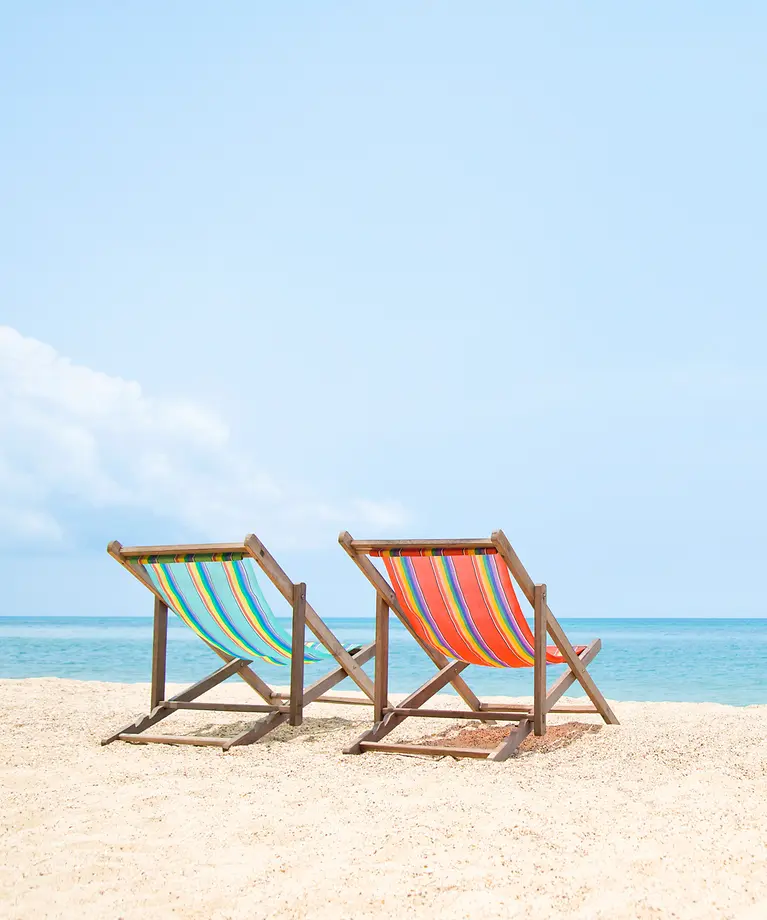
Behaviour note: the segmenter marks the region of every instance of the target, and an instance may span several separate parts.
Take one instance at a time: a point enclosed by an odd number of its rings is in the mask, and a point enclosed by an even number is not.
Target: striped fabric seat
[[[199,636],[215,648],[237,658],[258,658],[273,664],[286,665],[291,661],[291,636],[278,623],[260,587],[253,562],[243,553],[213,553],[208,555],[172,556],[140,556],[134,561],[140,565],[169,608]],[[330,659],[332,654],[318,643],[306,643],[304,661],[310,663]]]
[[[520,606],[507,567],[499,558],[495,548],[405,549],[373,550],[370,555],[382,557],[394,591],[412,629],[423,642],[447,656],[472,664],[503,668],[533,667],[535,659],[533,634]],[[559,664],[565,661],[554,645],[546,651],[546,664]],[[579,655],[585,647],[576,647]]]

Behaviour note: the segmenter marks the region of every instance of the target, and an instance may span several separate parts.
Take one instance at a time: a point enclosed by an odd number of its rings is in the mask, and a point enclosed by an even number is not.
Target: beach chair
[[[231,747],[253,743],[283,723],[301,725],[304,708],[313,702],[373,705],[374,684],[361,667],[374,656],[375,642],[363,647],[345,648],[306,600],[306,584],[294,584],[259,539],[251,533],[242,544],[218,544],[178,546],[139,546],[126,548],[116,541],[109,544],[107,552],[154,594],[154,628],[150,713],[101,741],[105,745],[117,740],[130,742],[211,745],[228,751]],[[168,610],[172,611],[225,662],[219,669],[168,700],[165,687]],[[235,737],[145,735],[147,729],[179,710],[239,712],[264,714],[260,720]],[[196,701],[200,696],[236,673],[264,700],[263,704],[235,704]],[[292,636],[278,624],[257,581],[257,565],[292,607]],[[256,659],[290,667],[290,693],[275,691],[251,667]],[[338,667],[308,687],[304,687],[304,663],[332,660]],[[349,676],[367,698],[328,696],[326,692]],[[319,642],[305,642],[307,626]]]
[[[354,755],[371,751],[483,758],[500,762],[513,755],[531,731],[540,736],[546,732],[546,717],[549,712],[598,713],[606,723],[617,724],[618,720],[586,669],[602,647],[599,638],[587,646],[573,647],[547,604],[546,584],[534,584],[503,532],[495,531],[489,539],[461,540],[355,540],[345,531],[338,540],[376,590],[376,648],[374,725],[344,752]],[[381,740],[406,719],[413,717],[442,718],[516,722],[507,737],[494,750],[386,742]],[[438,673],[394,707],[388,704],[388,656],[389,610],[393,611],[438,669]],[[481,702],[460,675],[471,664],[499,668],[533,668],[533,704]],[[425,703],[450,683],[469,710],[424,709]],[[576,681],[582,687],[592,704],[555,705]],[[515,593],[512,577],[534,609],[534,627],[531,631]],[[547,689],[546,664],[567,664],[567,670]],[[389,583],[369,557],[381,557]],[[548,633],[555,646],[546,646]]]

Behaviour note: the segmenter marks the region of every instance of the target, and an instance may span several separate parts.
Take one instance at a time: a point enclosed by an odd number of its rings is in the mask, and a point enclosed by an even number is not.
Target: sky
[[[767,75],[762,54],[767,8],[758,2],[535,3],[495,2],[155,3],[41,2],[6,6],[0,31],[0,536],[1,615],[150,614],[152,598],[106,555],[105,544],[235,540],[255,531],[324,617],[373,614],[373,592],[335,541],[343,528],[360,537],[478,537],[502,527],[558,616],[763,616],[767,453],[767,259]]]

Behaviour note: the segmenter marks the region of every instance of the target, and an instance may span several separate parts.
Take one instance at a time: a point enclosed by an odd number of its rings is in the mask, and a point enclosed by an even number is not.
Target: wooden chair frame
[[[376,590],[376,628],[374,725],[344,751],[350,755],[372,751],[480,758],[501,762],[516,753],[521,743],[532,731],[539,736],[545,734],[547,713],[599,713],[607,724],[618,724],[617,718],[586,669],[602,647],[598,638],[578,655],[548,605],[546,585],[534,583],[504,533],[498,529],[487,540],[354,540],[347,531],[339,535],[339,542]],[[409,547],[413,549],[438,548],[494,548],[534,610],[534,706],[521,703],[497,704],[482,702],[459,675],[469,665],[463,661],[450,659],[421,640],[412,629],[393,589],[369,558],[372,551]],[[495,749],[462,748],[387,742],[380,740],[409,717],[468,719],[486,721],[511,721],[518,724]],[[388,704],[388,662],[389,610],[393,611],[438,669],[438,673],[396,706]],[[548,690],[546,682],[546,647],[548,633],[569,667]],[[470,710],[423,709],[423,705],[450,683]],[[555,705],[576,681],[582,686],[592,705]]]
[[[374,684],[361,667],[375,655],[375,642],[347,651],[306,600],[306,584],[292,582],[256,535],[249,534],[243,544],[214,544],[122,547],[116,540],[108,545],[108,553],[154,594],[154,625],[150,709],[149,713],[102,740],[102,746],[118,740],[136,743],[158,743],[218,746],[226,753],[231,747],[253,743],[286,722],[294,726],[302,724],[304,708],[314,702],[365,705],[372,705],[375,697]],[[253,660],[234,657],[212,646],[213,651],[225,662],[222,667],[170,699],[166,699],[165,679],[166,671],[168,606],[136,559],[148,555],[199,555],[228,552],[241,553],[255,561],[279,592],[292,606],[292,653],[290,665],[290,693],[275,691],[253,670]],[[265,716],[245,731],[233,738],[190,736],[144,735],[144,731],[178,710],[192,710],[261,713]],[[238,704],[194,702],[203,694],[236,673],[264,700],[264,704]],[[334,659],[339,667],[308,687],[304,687],[304,646],[307,626]],[[327,692],[348,676],[354,681],[367,698],[328,696]]]

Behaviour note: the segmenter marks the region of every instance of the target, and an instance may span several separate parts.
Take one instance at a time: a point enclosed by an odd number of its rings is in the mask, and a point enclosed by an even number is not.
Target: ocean
[[[604,647],[589,669],[607,698],[623,701],[702,701],[742,706],[767,703],[767,619],[562,619],[562,624],[575,645],[600,637]],[[149,682],[150,676],[152,617],[118,618],[70,617],[0,617],[0,678],[51,677],[120,682]],[[173,616],[168,631],[168,681],[192,683],[221,664],[219,658]],[[435,672],[432,664],[396,620],[391,624],[390,690],[395,693],[410,691]],[[471,667],[463,675],[478,694],[505,696],[532,695],[532,670],[517,671]],[[328,623],[343,644],[372,641],[375,623],[367,618],[328,619]],[[260,663],[257,670],[268,682],[282,687],[288,683],[288,669]],[[308,682],[327,672],[328,664],[306,666]],[[333,690],[356,689],[348,680]],[[550,667],[550,679],[562,671],[561,667]],[[365,668],[373,674],[372,663]]]

